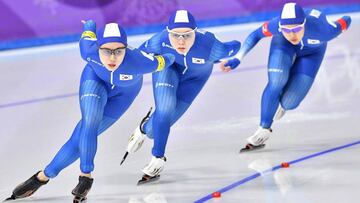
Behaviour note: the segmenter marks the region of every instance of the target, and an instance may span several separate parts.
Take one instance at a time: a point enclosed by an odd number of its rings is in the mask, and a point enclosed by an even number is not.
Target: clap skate
[[[50,181],[49,180],[45,181],[42,181],[37,178],[37,175],[42,171],[39,171],[27,180],[19,185],[14,189],[12,194],[11,197],[8,198],[4,200],[4,202],[28,197],[35,193],[41,186],[46,184]]]
[[[139,149],[140,149],[145,139],[146,133],[142,130],[144,124],[149,120],[152,109],[152,106],[146,115],[142,120],[140,123],[140,125],[136,128],[134,132],[130,137],[128,142],[127,151],[126,151],[120,164],[121,166],[127,157],[129,153],[134,153]]]
[[[86,197],[92,186],[93,182],[93,178],[91,178],[83,176],[79,176],[79,182],[77,186],[72,190],[72,194],[74,195],[73,203],[79,203],[84,201],[88,198]]]
[[[257,131],[253,135],[248,138],[247,137],[248,144],[246,144],[246,146],[240,150],[240,153],[245,152],[257,150],[261,149],[265,147],[265,141],[269,139],[270,133],[271,135],[272,129],[270,128],[265,128],[259,127]]]
[[[151,161],[147,166],[146,165],[142,171],[144,174],[140,180],[138,181],[137,185],[142,185],[148,183],[153,182],[160,179],[160,172],[164,169],[164,165],[166,161],[166,157],[164,157],[158,158],[153,156]]]

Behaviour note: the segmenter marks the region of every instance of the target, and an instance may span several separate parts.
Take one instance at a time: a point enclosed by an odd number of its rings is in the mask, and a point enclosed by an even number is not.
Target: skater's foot
[[[145,166],[142,170],[143,173],[149,176],[153,177],[160,174],[160,172],[162,172],[164,168],[164,165],[167,159],[165,158],[167,157],[163,157],[157,158],[159,157],[152,156],[152,158],[149,164]]]
[[[126,159],[129,153],[134,153],[140,149],[145,140],[146,134],[143,128],[145,123],[149,120],[152,109],[152,106],[146,115],[142,120],[140,123],[140,125],[138,126],[130,137],[128,141],[127,149],[120,164],[121,166]]]
[[[142,171],[144,174],[142,177],[142,179],[138,181],[138,185],[146,183],[155,181],[159,179],[160,177],[160,172],[162,172],[164,168],[164,165],[166,161],[166,157],[162,157],[158,158],[159,157],[152,156],[150,163],[143,168]]]
[[[72,190],[72,194],[74,195],[74,199],[73,202],[76,203],[81,202],[87,199],[86,198],[86,197],[92,186],[93,182],[93,178],[84,176],[79,176],[79,182],[77,186]]]
[[[240,150],[240,153],[243,152],[251,151],[261,149],[265,147],[265,140],[266,142],[269,138],[272,131],[272,129],[271,128],[267,128],[259,127],[255,133],[247,139],[248,143],[245,147]]]
[[[269,139],[271,132],[272,134],[272,130],[271,128],[267,128],[259,127],[253,135],[247,138],[248,143],[254,146],[258,146],[263,144]]]
[[[27,180],[19,185],[14,189],[12,194],[11,197],[7,198],[5,201],[9,200],[13,200],[17,199],[24,198],[28,197],[35,193],[41,186],[47,184],[49,180],[43,181],[39,179],[38,178],[39,173],[41,173],[41,171],[39,171]]]
[[[144,124],[149,120],[152,109],[151,107],[150,109],[146,115],[142,120],[140,123],[140,125],[135,129],[134,133],[130,136],[127,148],[127,152],[130,153],[134,153],[141,148],[142,145],[145,139],[145,136],[146,134],[143,128]]]

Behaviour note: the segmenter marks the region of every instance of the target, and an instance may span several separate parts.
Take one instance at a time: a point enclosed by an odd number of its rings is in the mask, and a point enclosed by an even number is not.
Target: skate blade
[[[73,200],[73,203],[77,203],[84,202],[88,199],[85,197],[83,197],[75,196]]]
[[[265,144],[260,144],[262,145],[255,146],[251,144],[247,144],[246,147],[242,148],[239,153],[240,153],[246,152],[253,151],[261,149],[265,147]]]
[[[141,185],[148,183],[154,182],[160,179],[160,175],[157,175],[153,177],[147,176],[149,175],[144,175],[141,180],[139,180],[137,184],[138,186]]]
[[[1,202],[7,202],[12,201],[16,199],[16,198],[12,196],[8,198],[7,198]]]
[[[122,161],[121,162],[120,164],[121,166],[126,159],[129,153],[127,152],[126,152],[123,157]]]

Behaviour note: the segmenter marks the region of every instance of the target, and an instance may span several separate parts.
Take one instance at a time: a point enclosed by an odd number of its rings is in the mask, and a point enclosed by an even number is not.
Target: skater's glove
[[[233,58],[229,60],[228,59],[227,63],[223,64],[226,66],[224,67],[230,66],[230,67],[232,70],[238,67],[238,65],[242,62],[237,58]]]
[[[234,69],[240,64],[240,60],[237,58],[233,58],[231,59],[230,59],[226,61],[226,60],[221,62],[220,64],[220,68],[222,72],[228,72]]]
[[[342,17],[336,21],[340,24],[341,28],[342,32],[343,31],[347,30],[350,26],[351,22],[352,21],[350,16],[344,16]]]

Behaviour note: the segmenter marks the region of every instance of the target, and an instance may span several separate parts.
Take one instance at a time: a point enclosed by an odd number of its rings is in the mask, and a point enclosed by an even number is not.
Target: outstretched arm
[[[273,19],[273,20],[266,22],[260,27],[254,31],[250,34],[248,36],[242,44],[241,48],[234,58],[228,60],[224,60],[220,65],[221,70],[224,72],[228,72],[231,70],[236,68],[241,62],[241,61],[244,57],[261,39],[265,37],[269,37],[273,36],[273,34],[277,33],[278,25],[277,26],[278,21],[277,19]]]
[[[96,52],[98,49],[96,41],[96,25],[94,21],[93,20],[89,20],[85,22],[84,23],[83,28],[83,32],[81,36],[81,38],[79,42],[80,49],[80,53],[82,58],[87,61],[87,57],[92,53]]]
[[[175,61],[175,56],[172,54],[166,54],[153,56],[152,54],[149,54],[141,50],[136,49],[132,49],[126,57],[126,60],[128,60],[130,64],[128,64],[132,67],[130,70],[129,74],[142,74],[160,71],[169,66]]]
[[[327,22],[324,28],[327,32],[327,39],[325,40],[329,41],[336,37],[348,29],[351,23],[351,17],[349,16],[344,16],[342,17],[334,22],[333,22],[328,19],[327,18]]]
[[[242,60],[245,55],[252,50],[259,41],[263,38],[272,36],[272,33],[268,31],[267,26],[268,28],[268,22],[266,22],[259,28],[254,31],[249,35],[248,36],[243,43],[243,44],[240,50],[236,56],[234,56],[240,60]]]
[[[163,31],[154,35],[149,39],[142,44],[138,49],[143,51],[147,53],[158,54],[162,53],[161,52],[162,42],[162,37],[164,33],[163,32],[165,31]]]
[[[239,41],[235,40],[227,42],[222,42],[215,38],[215,40],[212,47],[209,58],[210,61],[218,62],[220,60],[225,58],[234,56],[239,50],[241,46],[241,44]]]

